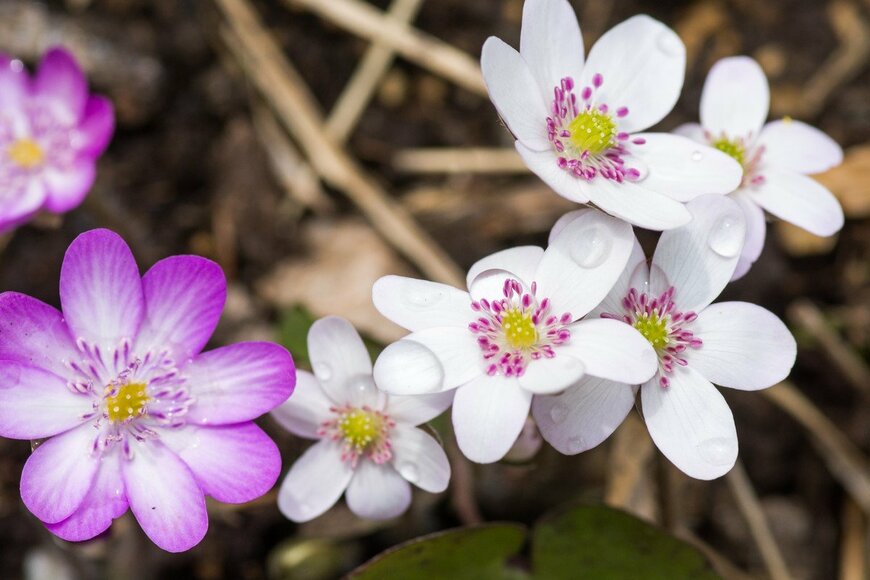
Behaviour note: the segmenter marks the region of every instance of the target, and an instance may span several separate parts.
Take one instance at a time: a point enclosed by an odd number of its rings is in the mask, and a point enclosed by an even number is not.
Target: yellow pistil
[[[146,385],[141,383],[132,383],[121,386],[115,395],[106,398],[106,403],[107,411],[110,421],[114,423],[122,423],[142,414],[145,405],[150,400],[146,393]]]
[[[712,143],[712,146],[735,159],[743,167],[746,150],[744,144],[739,140],[730,140],[726,137],[723,136]]]
[[[345,441],[359,452],[363,452],[372,445],[377,443],[383,431],[383,418],[377,414],[360,409],[353,409],[343,414],[338,421],[338,428]]]
[[[505,312],[502,316],[502,326],[505,338],[507,342],[512,349],[524,349],[532,347],[536,344],[538,339],[537,330],[530,313],[524,312],[518,308],[514,308]]]
[[[636,319],[633,326],[637,330],[647,339],[654,349],[659,350],[664,348],[669,344],[667,324],[665,319],[659,317],[656,311],[648,314],[643,314]]]
[[[590,154],[597,155],[611,148],[617,135],[617,125],[611,116],[596,109],[590,109],[582,112],[573,119],[568,126],[571,144],[580,152],[588,151]]]
[[[8,147],[7,153],[12,162],[21,167],[27,169],[37,167],[43,163],[45,156],[44,152],[38,143],[30,139],[24,138],[16,141]]]

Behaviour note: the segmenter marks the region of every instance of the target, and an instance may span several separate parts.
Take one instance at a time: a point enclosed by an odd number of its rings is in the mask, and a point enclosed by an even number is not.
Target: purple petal
[[[0,54],[0,87],[2,87],[2,91],[0,91],[0,108],[7,110],[13,107],[18,107],[23,100],[29,95],[31,83],[26,69],[21,61],[13,58],[5,54]]]
[[[0,231],[7,231],[28,221],[44,204],[47,194],[47,188],[41,179],[30,179],[25,182],[14,186],[5,191],[0,201]]]
[[[74,135],[74,144],[79,151],[92,159],[100,156],[105,150],[112,138],[115,128],[115,121],[114,108],[111,101],[106,97],[98,95],[92,95],[87,100],[82,118]]]
[[[117,347],[122,338],[135,339],[145,312],[144,298],[137,265],[131,251],[122,238],[113,232],[105,229],[97,229],[82,234],[74,240],[66,252],[60,276],[60,296],[64,316],[73,336],[81,338],[105,347]]]
[[[92,398],[87,395],[73,393],[67,386],[66,380],[50,372],[14,361],[0,360],[0,436],[18,439],[35,439],[49,437],[66,431],[81,424],[84,420],[83,416],[92,411]]]
[[[33,94],[38,98],[42,98],[50,102],[58,109],[69,115],[71,120],[79,120],[84,112],[88,94],[87,81],[80,67],[71,54],[62,48],[52,48],[43,57],[33,83]]]
[[[45,523],[57,523],[67,518],[77,510],[89,492],[100,464],[99,457],[92,454],[92,446],[97,433],[88,426],[82,426],[48,440],[38,447],[26,462],[21,477],[21,496],[26,507],[37,517]]]
[[[180,458],[159,442],[151,440],[141,443],[133,442],[133,459],[122,461],[122,477],[130,507],[146,535],[159,547],[170,552],[186,551],[199,543],[209,527],[204,494],[187,465]]]
[[[193,256],[173,256],[157,263],[143,276],[142,283],[146,305],[146,316],[139,334],[138,347],[170,348],[178,361],[187,359],[199,353],[210,338],[219,320],[226,298],[226,282],[223,272],[218,264],[204,258]]]
[[[263,495],[273,487],[281,471],[281,456],[275,443],[254,422],[235,425],[216,427],[195,427],[162,431],[161,437],[165,444],[182,458],[192,471],[203,491],[221,502],[232,503],[245,503]]]
[[[75,359],[77,352],[61,313],[54,308],[32,297],[14,292],[0,293],[0,358],[16,360],[47,370],[62,376],[68,372],[63,360]]]
[[[196,402],[191,408],[188,417],[192,421],[202,424],[221,425],[250,421],[268,412],[286,400],[292,394],[295,383],[295,367],[289,353],[279,345],[262,342],[247,342],[221,348],[200,355],[183,369]]]
[[[47,524],[47,529],[62,539],[75,542],[89,540],[99,535],[109,528],[113,520],[124,514],[129,509],[120,472],[119,453],[111,453],[102,458],[97,475],[89,492],[80,506],[70,517],[56,524]]]
[[[79,206],[93,186],[96,175],[96,168],[94,162],[88,159],[80,159],[63,170],[53,167],[47,168],[44,177],[44,182],[46,189],[46,195],[44,209],[54,213],[65,213]]]

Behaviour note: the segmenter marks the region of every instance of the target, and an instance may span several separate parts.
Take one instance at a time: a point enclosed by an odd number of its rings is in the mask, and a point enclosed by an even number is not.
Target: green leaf
[[[704,556],[692,546],[670,535],[665,531],[624,512],[603,506],[579,506],[542,519],[533,532],[532,555],[534,578],[542,580],[621,580],[629,578],[642,578],[646,580],[713,580],[720,579]]]
[[[487,524],[478,526],[455,529],[424,536],[399,545],[377,556],[351,573],[349,577],[358,580],[445,580],[515,580],[526,577],[520,571],[507,569],[504,561],[518,552],[526,537],[526,528],[517,524]]]

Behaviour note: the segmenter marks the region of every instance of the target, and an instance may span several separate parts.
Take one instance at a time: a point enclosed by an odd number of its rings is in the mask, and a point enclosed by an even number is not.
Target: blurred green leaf
[[[665,531],[624,512],[603,506],[579,506],[542,519],[534,529],[532,547],[532,557],[535,578],[542,580],[580,580],[584,579],[617,580],[640,578],[647,580],[713,580],[720,579],[704,556],[690,545],[670,535]]]
[[[527,577],[522,572],[506,568],[505,563],[508,558],[518,552],[524,541],[526,534],[525,528],[517,524],[488,524],[436,533],[406,542],[379,555],[351,573],[349,577],[358,580],[445,580],[516,580]]]

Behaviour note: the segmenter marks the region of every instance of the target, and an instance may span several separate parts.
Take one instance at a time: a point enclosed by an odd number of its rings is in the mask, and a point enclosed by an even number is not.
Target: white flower
[[[738,205],[728,197],[704,196],[686,204],[693,217],[689,224],[662,234],[649,268],[637,242],[624,273],[604,301],[590,314],[623,321],[638,329],[657,351],[659,371],[640,387],[643,415],[651,435],[661,452],[682,471],[697,479],[713,479],[729,471],[737,458],[738,442],[731,410],[713,384],[743,390],[762,390],[784,379],[789,373],[796,356],[796,343],[784,324],[773,314],[757,305],[741,302],[711,303],[727,284],[737,264],[745,233],[745,221]],[[572,453],[571,440],[593,440],[614,429],[632,407],[634,397],[625,392],[626,386],[603,381],[579,383],[558,397],[536,397],[533,414],[545,439],[564,453]]]
[[[648,380],[656,370],[655,352],[637,331],[615,320],[579,320],[604,298],[624,268],[632,248],[632,230],[627,223],[593,210],[580,210],[572,222],[552,233],[548,250],[532,246],[504,250],[474,263],[467,276],[470,293],[437,283],[394,276],[383,277],[374,284],[373,300],[380,313],[413,333],[388,347],[376,361],[374,376],[381,389],[402,394],[446,391],[458,387],[453,406],[453,423],[459,447],[470,460],[485,463],[500,460],[512,446],[526,421],[533,395],[561,392],[586,374],[634,384]]]
[[[676,132],[728,153],[744,167],[744,178],[732,196],[740,205],[747,220],[747,238],[734,278],[742,277],[758,258],[764,246],[766,226],[763,209],[818,236],[829,236],[842,229],[844,218],[839,202],[826,188],[805,175],[822,172],[842,163],[843,155],[841,147],[822,132],[804,123],[787,118],[765,124],[769,109],[769,89],[767,80],[759,65],[750,57],[732,57],[719,60],[710,71],[703,89],[700,112],[701,124],[687,124],[678,128]]]
[[[564,198],[580,203],[592,203],[613,215],[642,227],[661,231],[680,226],[691,218],[682,203],[706,193],[727,194],[739,185],[740,167],[724,154],[675,135],[641,132],[663,119],[677,102],[685,74],[685,47],[677,35],[665,25],[646,16],[636,16],[611,29],[593,46],[584,65],[584,46],[576,16],[567,0],[529,0],[525,1],[519,53],[499,39],[492,37],[484,43],[481,62],[484,77],[492,102],[517,140],[515,146],[529,168]]]
[[[426,491],[437,493],[446,489],[450,476],[450,467],[444,451],[435,439],[417,427],[441,414],[451,404],[452,392],[417,397],[389,396],[378,389],[372,378],[372,367],[368,352],[358,334],[346,320],[336,317],[328,317],[315,322],[308,334],[309,354],[315,374],[298,370],[296,390],[292,398],[272,412],[272,416],[288,430],[301,437],[320,440],[304,453],[291,468],[280,488],[278,503],[282,513],[295,522],[308,521],[324,513],[346,492],[347,506],[358,516],[371,519],[385,519],[397,516],[406,510],[411,500],[410,482]]]

